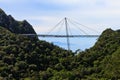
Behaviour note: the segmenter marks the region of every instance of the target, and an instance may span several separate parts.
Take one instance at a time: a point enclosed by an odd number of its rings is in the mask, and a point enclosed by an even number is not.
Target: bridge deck
[[[67,35],[69,36],[65,35],[51,35],[39,34],[19,34],[21,35],[28,36],[32,36],[45,37],[62,37],[60,38],[64,37],[62,38],[69,37],[99,37],[101,35]]]

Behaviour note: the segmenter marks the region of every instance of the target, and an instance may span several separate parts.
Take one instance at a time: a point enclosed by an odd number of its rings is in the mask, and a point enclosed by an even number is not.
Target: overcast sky
[[[25,19],[30,22],[33,26],[37,33],[44,32],[45,32],[48,30],[60,21],[62,18],[67,17],[71,19],[76,20],[80,23],[85,25],[89,27],[95,28],[101,32],[103,30],[107,28],[118,29],[120,25],[120,0],[0,0],[0,8],[2,8],[7,14],[11,14],[15,19],[19,20],[23,20]]]

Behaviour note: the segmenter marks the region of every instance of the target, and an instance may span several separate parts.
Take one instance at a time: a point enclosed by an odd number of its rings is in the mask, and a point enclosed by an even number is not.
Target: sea
[[[85,51],[83,50],[88,49],[94,46],[98,39],[98,37],[79,37],[75,38],[70,38],[70,51],[71,49],[74,53],[76,50]],[[67,39],[65,38],[43,38],[39,37],[40,40],[43,40],[48,42],[53,43],[53,44],[65,49],[68,49],[67,44]]]

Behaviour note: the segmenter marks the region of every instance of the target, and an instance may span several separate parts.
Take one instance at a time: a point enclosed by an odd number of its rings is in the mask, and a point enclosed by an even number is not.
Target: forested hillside
[[[73,55],[72,53],[68,53],[67,51],[52,44],[48,43],[44,41],[40,41],[36,38],[30,38],[18,35],[16,35],[12,33],[4,28],[0,27],[0,76],[9,80],[27,78],[25,77],[29,77],[36,80],[36,79],[40,78],[40,75],[44,76],[44,77],[41,78],[43,79],[46,77],[44,75],[48,76],[52,76],[51,73],[48,73],[44,74],[43,70],[44,71],[46,71],[48,68],[48,70],[52,68],[55,69],[62,69],[67,67],[67,65],[64,66],[60,64],[63,63],[67,60],[68,56],[70,59]],[[43,73],[41,73],[42,71]]]
[[[89,79],[93,79],[97,80],[98,79],[107,80],[109,79],[116,80],[120,79],[120,61],[118,57],[120,56],[120,30],[114,31],[112,29],[108,29],[106,30],[105,30],[99,38],[95,45],[91,48],[86,50],[85,51],[80,53],[76,56],[75,57],[75,62],[78,62],[79,63],[79,67],[77,67],[77,70],[80,75],[82,75],[82,78]]]
[[[39,40],[38,40],[37,36],[35,37],[30,38],[30,35],[29,37],[17,34],[16,30],[21,31],[17,33],[29,33],[29,32],[23,32],[27,30],[25,26],[21,27],[15,25],[11,27],[6,23],[10,20],[6,20],[3,24],[4,17],[1,18],[0,21],[2,24],[0,23],[0,80],[116,80],[120,79],[120,58],[119,60],[120,54],[120,30],[115,31],[111,29],[106,29],[101,35],[98,39],[94,46],[89,49],[87,49],[77,54],[54,45],[54,44]],[[30,32],[32,31],[35,33],[32,27],[31,28]],[[16,27],[16,28],[14,32],[14,27]],[[22,31],[22,29],[26,29]],[[0,14],[1,16],[1,11]]]

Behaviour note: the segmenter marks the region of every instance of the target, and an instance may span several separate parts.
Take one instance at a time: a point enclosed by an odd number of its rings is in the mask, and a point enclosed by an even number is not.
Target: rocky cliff
[[[22,21],[18,21],[14,19],[11,15],[7,15],[1,8],[0,11],[0,26],[4,26],[2,27],[6,28],[12,32],[18,34],[36,34],[36,33],[33,28],[26,20]]]

